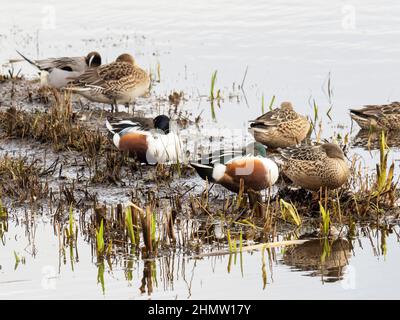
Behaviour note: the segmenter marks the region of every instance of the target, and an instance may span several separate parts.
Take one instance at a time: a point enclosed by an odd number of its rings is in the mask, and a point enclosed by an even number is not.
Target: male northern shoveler
[[[182,142],[179,136],[174,132],[170,130],[170,118],[164,115],[160,115],[153,119],[153,128],[138,122],[133,122],[129,120],[124,120],[112,123],[106,120],[106,127],[112,135],[114,144],[119,150],[128,152],[130,156],[137,158],[140,162],[150,164],[172,162],[182,161],[183,157],[182,148]]]
[[[101,64],[101,55],[97,52],[90,52],[87,56],[75,57],[69,57],[51,58],[40,60],[33,60],[29,59],[19,52],[16,52],[25,60],[40,70],[41,74],[44,73],[44,78],[40,77],[46,82],[41,85],[47,85],[59,89],[64,87],[74,78],[78,77],[90,68],[98,68]]]
[[[316,191],[322,188],[335,189],[346,183],[350,174],[349,168],[347,164],[343,150],[337,144],[331,143],[327,143],[317,146],[303,146],[295,148],[289,148],[281,150],[281,154],[283,158],[282,172],[295,184],[309,190]]]
[[[352,119],[357,122],[359,126],[363,129],[371,129],[369,128],[379,129],[400,130],[400,102],[394,102],[384,105],[369,105],[365,106],[360,109],[350,109],[350,114]]]
[[[258,191],[271,187],[277,180],[279,176],[279,169],[275,162],[260,155],[240,155],[241,150],[232,153],[226,152],[214,153],[211,158],[207,159],[202,158],[201,161],[189,163],[197,172],[201,178],[221,185],[233,192],[238,192],[240,188],[240,180],[243,179],[244,191],[248,192],[249,190]],[[256,152],[265,153],[259,147],[255,144]]]
[[[96,102],[111,104],[113,112],[115,106],[118,110],[118,104],[128,105],[138,97],[143,95],[148,92],[150,84],[150,78],[146,71],[137,66],[133,57],[129,54],[122,54],[114,62],[107,64],[95,69],[90,69],[72,81],[71,85],[67,88],[74,92],[78,93],[90,100]]]
[[[291,103],[289,102],[283,102],[280,107],[266,113],[254,120],[250,125],[250,132],[254,135],[255,140],[271,148],[279,148],[295,146],[305,139],[310,129],[310,124],[307,118],[295,112]]]

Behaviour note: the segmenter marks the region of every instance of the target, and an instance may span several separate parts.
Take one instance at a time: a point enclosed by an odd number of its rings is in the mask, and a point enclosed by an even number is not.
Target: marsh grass
[[[389,151],[385,151],[388,149],[387,144],[385,133],[386,132],[382,131],[380,137],[380,163],[376,165],[376,190],[372,192],[373,197],[377,198],[377,202],[381,196],[386,196],[390,198],[393,204],[394,193],[396,189],[398,182],[394,183],[394,161],[390,166],[388,171],[388,157]]]
[[[219,90],[216,94],[215,91],[215,87],[217,76],[217,70],[215,70],[212,75],[211,77],[211,81],[210,96],[210,100],[213,100],[217,98],[218,96],[218,94]]]
[[[71,251],[74,246],[76,247],[76,245],[78,234],[78,227],[75,222],[73,210],[73,208],[71,204],[69,208],[68,221],[68,226],[65,230],[66,239]],[[71,256],[72,258],[72,253]]]
[[[20,256],[15,250],[13,251],[15,263],[14,266],[14,270],[16,270],[20,264],[21,262],[24,265],[26,262],[26,260],[24,256]]]
[[[0,219],[2,219],[6,220],[8,217],[8,213],[6,209],[3,205],[3,203],[0,197]]]
[[[105,245],[104,238],[104,221],[105,220],[101,219],[100,225],[98,230],[96,230],[96,245],[98,257],[104,254]]]
[[[264,97],[264,93],[262,94],[261,103],[261,113],[264,114],[265,112],[265,104]]]
[[[330,214],[329,210],[326,209],[320,201],[319,203],[321,219],[321,228],[322,234],[325,238],[326,237],[329,235],[330,231],[330,227],[331,223]]]
[[[136,244],[136,240],[133,222],[132,213],[132,207],[128,207],[125,211],[125,221],[129,239],[132,245],[135,246]]]
[[[297,208],[291,203],[286,202],[282,199],[280,199],[280,207],[283,220],[288,221],[295,224],[295,225],[299,226],[303,223],[301,217],[298,212]]]
[[[216,120],[215,106],[214,103],[216,101],[219,108],[220,106],[220,102],[222,98],[221,95],[221,91],[219,88],[215,93],[215,86],[217,78],[217,70],[216,70],[212,73],[211,80],[211,84],[209,97],[211,110],[211,115],[213,120]]]
[[[71,98],[68,93],[60,93],[54,90],[50,92],[54,97],[55,101],[47,112],[28,112],[12,107],[7,110],[0,113],[0,129],[3,129],[5,136],[13,138],[29,139],[33,139],[42,143],[49,144],[53,150],[57,152],[64,151],[75,151],[81,154],[89,170],[90,179],[95,183],[109,183],[118,184],[121,180],[121,168],[126,167],[132,172],[137,170],[136,162],[132,159],[129,159],[128,155],[117,150],[111,143],[107,136],[101,132],[98,128],[91,128],[78,121],[76,114],[72,111]]]
[[[105,283],[104,276],[105,268],[105,264],[103,260],[101,260],[98,264],[97,283],[100,283],[103,295],[105,295]]]
[[[273,110],[273,106],[275,102],[276,97],[274,96],[276,95],[273,95],[269,104],[269,111],[272,111]]]
[[[7,110],[0,113],[0,126],[8,137],[27,138],[31,138],[44,143],[50,143],[55,151],[72,150],[83,152],[92,157],[102,152],[109,142],[105,135],[101,134],[98,130],[93,130],[89,129],[78,122],[76,115],[72,110],[71,96],[67,93],[60,93],[54,90],[50,92],[54,95],[54,102],[47,112],[28,112],[11,107]]]
[[[39,166],[38,160],[29,161],[27,157],[12,158],[7,155],[0,158],[0,182],[0,194],[21,202],[26,201],[33,202],[44,197],[48,192],[48,186],[47,182],[42,182],[41,177],[42,171]]]

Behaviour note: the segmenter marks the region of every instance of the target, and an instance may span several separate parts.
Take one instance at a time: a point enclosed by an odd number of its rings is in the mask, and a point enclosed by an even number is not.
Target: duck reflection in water
[[[356,135],[353,141],[353,145],[362,148],[366,150],[379,150],[381,143],[381,131],[375,130],[367,130],[361,129]],[[391,148],[395,147],[400,148],[400,133],[399,129],[394,131],[385,131],[385,137],[387,146]]]
[[[348,265],[351,251],[351,244],[345,239],[340,238],[330,242],[320,239],[311,240],[299,245],[288,248],[283,257],[283,262],[297,271],[310,271],[307,275],[312,277],[321,276],[323,282],[335,282],[343,279],[345,268]]]

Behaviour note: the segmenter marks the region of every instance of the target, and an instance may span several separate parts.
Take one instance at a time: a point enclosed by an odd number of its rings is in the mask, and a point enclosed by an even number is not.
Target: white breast
[[[170,132],[168,135],[162,134],[149,135],[147,140],[149,148],[148,149],[149,156],[157,160],[158,163],[175,162],[183,160],[182,143],[181,139],[176,133]]]
[[[79,77],[78,76],[82,74],[80,73],[82,72],[72,72],[59,69],[53,69],[48,75],[47,80],[49,85],[55,88],[59,89],[67,86],[68,82],[72,81],[69,78]]]
[[[279,174],[279,169],[277,165],[273,160],[266,158],[261,158],[261,160],[263,163],[266,170],[266,171],[270,173],[271,185],[276,184],[274,183],[278,180]]]

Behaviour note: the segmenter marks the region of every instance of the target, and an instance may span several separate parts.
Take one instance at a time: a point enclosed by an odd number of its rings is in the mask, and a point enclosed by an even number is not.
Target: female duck
[[[400,130],[400,102],[394,102],[384,105],[367,105],[360,109],[350,109],[350,114],[352,119],[358,123],[361,128],[369,130],[370,128],[379,129]]]
[[[254,120],[250,125],[250,132],[254,135],[255,140],[271,148],[279,148],[295,146],[305,139],[310,129],[310,124],[307,118],[295,112],[291,103],[289,102],[283,102],[280,107],[268,112]]]
[[[283,158],[284,163],[282,167],[282,172],[295,184],[309,190],[316,191],[322,188],[334,189],[338,188],[347,182],[350,172],[348,165],[347,165],[343,151],[339,146],[333,143],[327,143],[317,146],[304,146],[296,148],[289,148],[280,151]]]
[[[114,62],[107,64],[95,69],[90,69],[74,80],[68,88],[74,92],[78,93],[91,101],[109,104],[112,106],[112,112],[115,106],[118,110],[118,104],[128,105],[138,97],[143,95],[148,92],[150,84],[150,78],[147,72],[137,66],[133,57],[129,54],[122,54]]]

